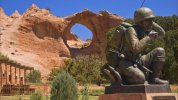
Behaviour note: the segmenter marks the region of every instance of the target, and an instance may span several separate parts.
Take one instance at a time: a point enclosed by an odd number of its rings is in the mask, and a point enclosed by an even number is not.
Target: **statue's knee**
[[[139,73],[138,75],[137,73],[137,84],[144,84],[144,83],[146,79],[145,80],[145,75],[143,73]]]
[[[165,56],[165,52],[164,48],[159,47],[154,49],[154,54],[158,56]]]
[[[160,61],[164,62],[165,60],[165,52],[164,48],[158,47],[159,48],[155,48],[153,51],[153,58],[154,56],[153,61]]]
[[[128,82],[128,83],[133,84],[144,84],[144,83],[146,79],[145,80],[145,76],[142,72],[138,72],[134,74],[134,76],[133,74],[131,78],[127,78],[129,79]]]

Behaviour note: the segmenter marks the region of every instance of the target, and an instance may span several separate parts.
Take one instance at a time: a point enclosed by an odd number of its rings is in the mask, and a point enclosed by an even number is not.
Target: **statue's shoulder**
[[[116,29],[118,32],[124,33],[129,29],[127,28],[134,26],[132,24],[125,22],[123,22],[117,26]]]
[[[136,31],[136,27],[137,26],[133,25],[129,27],[128,27],[126,31],[127,34],[131,33]]]

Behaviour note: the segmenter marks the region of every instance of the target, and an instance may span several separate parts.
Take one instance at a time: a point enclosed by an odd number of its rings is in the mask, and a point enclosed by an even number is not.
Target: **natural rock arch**
[[[73,25],[75,25],[77,23],[81,24],[87,27],[92,32],[93,36],[92,41],[89,47],[82,49],[73,49],[69,48],[71,52],[71,54],[75,56],[75,55],[84,54],[95,54],[104,55],[104,53],[103,49],[105,49],[106,45],[106,32],[111,28],[120,24],[123,20],[122,18],[114,14],[111,14],[106,11],[102,11],[98,14],[96,14],[88,10],[84,10],[83,12],[77,13],[75,14],[64,18],[68,23],[68,24],[64,31],[64,38],[63,38],[66,45],[67,45],[67,37],[70,33],[70,31]]]

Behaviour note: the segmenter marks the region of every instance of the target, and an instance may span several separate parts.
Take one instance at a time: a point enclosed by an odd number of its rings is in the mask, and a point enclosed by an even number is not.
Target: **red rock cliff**
[[[59,66],[63,65],[63,60],[67,58],[81,54],[98,54],[104,56],[104,52],[106,45],[106,32],[111,28],[116,26],[122,22],[123,18],[119,16],[114,14],[110,14],[110,13],[106,11],[101,11],[98,15],[88,10],[83,11],[70,16],[64,17],[57,17],[51,14],[48,10],[39,8],[33,4],[28,10],[21,15],[16,11],[10,16],[5,15],[2,8],[0,8],[0,25],[1,41],[2,43],[1,48],[1,52],[6,55],[11,59],[16,60],[16,61],[25,65],[32,66],[36,69],[39,69],[42,73],[43,76],[49,74],[51,68],[55,66]],[[67,45],[67,40],[73,40],[77,41],[78,40],[70,31],[72,26],[77,23],[82,24],[88,28],[93,34],[93,38],[92,38],[90,46],[85,48],[70,48],[68,44]]]

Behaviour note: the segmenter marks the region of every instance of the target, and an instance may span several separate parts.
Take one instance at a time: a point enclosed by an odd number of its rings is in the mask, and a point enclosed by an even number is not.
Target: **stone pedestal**
[[[158,85],[146,85],[143,84],[139,85],[129,85],[115,86],[109,86],[105,88],[105,94],[109,94],[120,93],[170,93],[171,91],[170,86],[168,84]]]
[[[178,100],[178,94],[176,93],[117,93],[115,94],[106,94],[99,96],[99,100]]]
[[[171,93],[171,90],[169,85],[164,84],[162,85],[131,85],[115,86],[109,86],[105,88],[105,94],[100,96],[99,99],[100,100],[178,100],[178,94],[176,93]]]

